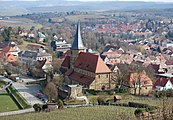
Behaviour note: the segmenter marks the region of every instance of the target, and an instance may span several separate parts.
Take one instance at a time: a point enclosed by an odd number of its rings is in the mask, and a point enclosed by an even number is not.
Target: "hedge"
[[[12,98],[18,106],[19,108],[20,109],[24,109],[32,107],[27,103],[27,101],[18,93],[20,92],[16,92],[18,91],[12,86],[10,86],[7,88],[7,92],[11,95]]]

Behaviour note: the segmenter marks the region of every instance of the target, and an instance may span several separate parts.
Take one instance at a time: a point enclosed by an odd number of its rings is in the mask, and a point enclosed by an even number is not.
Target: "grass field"
[[[8,26],[12,27],[16,27],[16,29],[19,25],[21,28],[29,29],[33,26],[35,26],[35,28],[36,30],[41,28],[43,26],[41,24],[37,23],[36,23],[32,20],[25,18],[11,18],[7,20],[0,20],[0,24],[1,26],[5,26],[10,27]]]
[[[87,21],[84,19],[89,18],[93,18],[91,19],[100,18],[105,18],[105,16],[99,14],[91,13],[90,14],[84,15],[74,15],[68,16],[65,18],[73,22],[77,22],[79,20],[83,22],[83,21]]]
[[[64,109],[46,113],[33,113],[21,115],[11,116],[6,117],[2,117],[2,120],[121,120],[128,119],[127,115],[128,117],[129,115],[132,120],[134,119],[134,117],[133,113],[135,109],[133,108],[118,107],[114,106],[96,106],[94,107],[90,107],[72,108]]]
[[[0,91],[0,112],[4,112],[18,110],[18,108],[12,99],[7,93],[6,91]],[[2,84],[4,83],[0,82],[0,86],[4,85]]]
[[[17,46],[22,50],[27,50],[27,45],[29,44],[40,45],[40,44],[28,42],[28,41],[23,40],[23,43],[20,45]],[[43,44],[42,46],[44,46]]]

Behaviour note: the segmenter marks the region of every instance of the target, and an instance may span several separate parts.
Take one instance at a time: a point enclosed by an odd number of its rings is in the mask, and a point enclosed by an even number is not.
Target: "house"
[[[3,60],[7,62],[16,62],[18,59],[18,54],[20,51],[20,50],[16,45],[14,42],[9,43],[6,47],[2,48],[2,50],[0,50],[1,58]]]
[[[154,85],[154,88],[159,91],[173,89],[173,75],[170,73],[166,73],[162,74],[158,74],[157,76],[158,78]]]
[[[66,98],[71,98],[76,99],[77,96],[79,96],[83,95],[82,90],[82,86],[80,85],[63,85],[65,86],[61,86],[59,89],[59,93],[58,91],[59,95],[60,96],[65,99]]]
[[[13,56],[18,56],[18,54],[20,51],[20,49],[16,46],[15,42],[10,42],[12,43],[9,43],[6,47],[2,48],[2,52],[4,53],[4,56],[6,56],[10,54],[15,55]]]
[[[167,67],[167,72],[169,73],[173,73],[173,60],[169,59],[171,60],[167,60],[165,63]]]
[[[44,42],[46,38],[46,35],[42,32],[43,33],[39,32],[38,31],[37,35],[39,39],[39,42]]]
[[[19,53],[19,60],[24,63],[28,64],[32,64],[36,61],[40,61],[49,60],[47,61],[52,62],[52,55],[48,53],[46,53],[46,51],[42,49],[40,49],[36,51],[26,50],[28,51],[23,51]]]
[[[12,54],[8,54],[6,57],[6,62],[17,62],[19,60],[16,58],[17,57]]]
[[[114,87],[114,85],[112,81],[111,80],[111,71],[101,58],[100,56],[92,53],[89,53],[85,52],[86,48],[84,47],[83,42],[81,37],[80,28],[80,23],[78,23],[77,28],[76,34],[70,52],[71,50],[71,52],[70,56],[66,56],[66,57],[61,66],[61,69],[64,73],[65,71],[65,83],[69,85],[74,85],[78,84],[83,86],[84,88],[91,89],[100,90],[109,89],[113,89]]]
[[[159,91],[166,90],[173,89],[173,79],[167,78],[159,78],[154,85],[154,88]]]
[[[54,51],[65,53],[66,51],[70,50],[71,46],[71,44],[67,43],[66,40],[62,39],[64,38],[58,38],[60,39],[56,39],[51,42],[51,47],[52,47]]]
[[[145,95],[149,94],[149,91],[150,93],[153,87],[153,84],[151,79],[147,76],[145,72],[140,72],[142,73],[130,73],[126,78],[124,82],[123,80],[123,87],[128,88],[130,89],[130,93],[133,94],[139,94],[139,88],[140,90],[140,94],[144,94]]]
[[[44,46],[39,44],[28,44],[27,47],[27,49],[32,51],[36,51],[41,48],[44,48]]]

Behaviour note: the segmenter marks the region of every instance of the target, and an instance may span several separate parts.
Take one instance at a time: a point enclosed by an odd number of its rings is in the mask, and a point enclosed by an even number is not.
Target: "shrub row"
[[[164,91],[159,91],[155,93],[155,97],[160,98],[165,96],[168,97],[173,97],[173,90],[162,90]]]
[[[101,93],[105,93],[109,95],[114,95],[112,94],[116,91],[110,90],[97,90],[91,89],[87,89],[86,92],[93,95],[97,95]]]
[[[140,103],[132,102],[128,102],[128,106],[130,107],[141,108],[146,108],[150,106],[147,104]]]

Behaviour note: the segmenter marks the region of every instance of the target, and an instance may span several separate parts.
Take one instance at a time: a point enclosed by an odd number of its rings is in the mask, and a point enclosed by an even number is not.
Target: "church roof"
[[[100,57],[100,56],[90,53],[81,52],[77,58],[75,62],[75,67],[88,71],[96,73],[108,73],[112,71],[108,68],[108,67],[103,61]]]
[[[71,49],[76,50],[85,49],[82,39],[81,35],[80,26],[80,22],[78,22],[77,29],[75,36],[74,41],[72,45]]]
[[[70,78],[78,82],[86,85],[90,85],[94,80],[95,78],[90,77],[79,73],[74,71],[69,75]]]
[[[61,65],[62,67],[66,67],[69,68],[70,66],[70,56],[66,56],[64,60]]]

